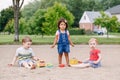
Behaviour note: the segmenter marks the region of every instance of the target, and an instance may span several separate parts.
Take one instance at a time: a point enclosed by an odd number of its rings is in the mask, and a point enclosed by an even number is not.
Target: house
[[[106,10],[107,12],[111,13],[112,16],[116,16],[117,17],[119,22],[120,22],[120,5],[116,5],[118,6],[115,6]]]
[[[96,17],[97,18],[101,16],[100,12],[92,11],[85,11],[82,16],[79,22],[79,25],[80,29],[83,29],[92,31],[97,30],[102,28],[99,26],[94,25],[94,21]],[[112,15],[108,12],[105,12],[105,14],[109,15],[110,16]]]

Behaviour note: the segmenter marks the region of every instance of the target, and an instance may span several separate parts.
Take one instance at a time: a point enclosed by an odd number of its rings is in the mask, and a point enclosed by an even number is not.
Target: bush
[[[76,28],[71,28],[69,31],[71,36],[72,35],[84,35],[85,34],[85,30],[84,29]]]
[[[93,33],[94,32],[90,30],[86,30],[85,33],[87,35],[92,35]]]

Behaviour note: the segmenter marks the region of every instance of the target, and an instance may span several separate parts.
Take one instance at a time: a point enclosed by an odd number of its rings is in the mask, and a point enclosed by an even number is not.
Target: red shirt
[[[90,59],[88,59],[94,61],[98,60],[99,56],[98,55],[100,52],[100,50],[96,49],[92,50],[90,52]]]

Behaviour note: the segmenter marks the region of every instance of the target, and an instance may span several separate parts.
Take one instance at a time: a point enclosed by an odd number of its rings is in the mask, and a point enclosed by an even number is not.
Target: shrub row
[[[76,28],[71,28],[69,31],[71,35],[84,35],[85,34],[85,30],[84,29]]]

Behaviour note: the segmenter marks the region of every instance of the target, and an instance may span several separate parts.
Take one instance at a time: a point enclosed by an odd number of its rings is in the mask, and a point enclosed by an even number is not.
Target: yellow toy
[[[46,64],[44,60],[38,60],[37,63],[37,67],[41,67],[39,68],[44,67],[46,66]]]
[[[78,64],[79,61],[75,58],[71,58],[73,59],[70,59],[70,65],[73,65]]]

